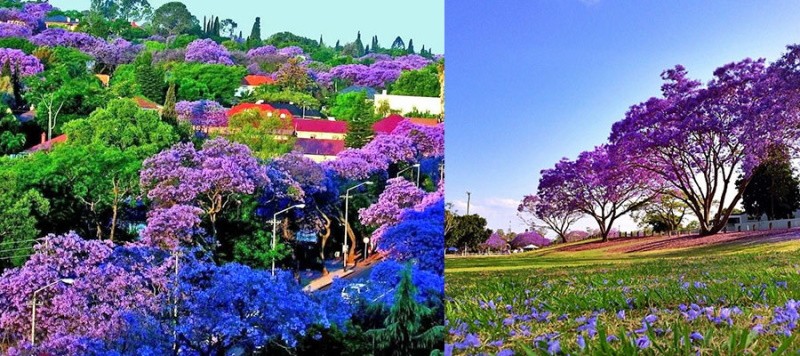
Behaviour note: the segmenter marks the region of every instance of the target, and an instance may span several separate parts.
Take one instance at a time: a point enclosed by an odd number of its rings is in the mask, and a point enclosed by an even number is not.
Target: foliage
[[[68,135],[70,142],[81,145],[102,145],[132,151],[138,157],[142,158],[152,155],[169,146],[177,141],[177,135],[172,127],[161,120],[156,112],[140,109],[134,100],[126,99],[114,99],[104,108],[96,110],[88,118],[75,120],[66,125],[65,131]]]
[[[517,209],[519,215],[533,230],[538,226],[537,220],[544,222],[547,227],[559,236],[557,237],[566,243],[566,235],[570,228],[581,216],[580,212],[566,204],[566,200],[555,200],[545,201],[538,195],[526,195],[520,204]],[[554,189],[547,180],[553,176],[544,176],[540,179],[539,188]],[[542,196],[546,196],[547,192],[543,190]]]
[[[391,86],[391,93],[397,95],[421,96],[428,97],[438,97],[440,94],[440,88],[439,75],[435,65],[430,65],[418,70],[404,71]]]
[[[768,220],[784,219],[793,217],[794,212],[800,207],[800,181],[794,173],[788,153],[774,148],[769,158],[762,162],[754,171],[750,182],[745,189],[742,196],[742,203],[748,215],[759,219],[765,214]]]
[[[246,71],[245,67],[216,64],[186,63],[176,63],[171,70],[171,74],[178,86],[178,91],[177,96],[178,100],[198,100],[202,99],[215,100],[222,104],[229,104],[233,98],[235,92],[241,84],[241,80],[246,75]]]
[[[175,1],[176,2],[169,2],[164,4],[154,11],[150,23],[152,30],[156,33],[163,35],[176,35],[186,33],[191,30],[199,27],[199,22],[189,11],[183,3]]]
[[[303,92],[288,91],[284,90],[280,91],[269,91],[271,86],[263,85],[255,89],[255,97],[260,100],[264,100],[266,102],[280,102],[287,103],[291,102],[296,103],[299,105],[311,108],[316,108],[320,106],[320,101],[310,95]]]
[[[260,110],[246,110],[232,116],[228,123],[228,133],[226,136],[229,140],[247,145],[256,157],[263,160],[267,160],[278,157],[291,151],[294,146],[295,138],[289,134],[293,129],[291,119],[287,118],[282,119],[277,112],[271,113],[267,113]]]
[[[452,213],[452,225],[449,231],[445,232],[445,243],[447,247],[453,247],[460,248],[465,247],[471,249],[476,249],[480,243],[486,241],[491,234],[491,230],[487,229],[487,223],[486,219],[476,214],[466,215],[456,215]]]
[[[378,349],[388,354],[395,355],[410,355],[417,354],[422,350],[427,351],[439,345],[444,336],[444,327],[440,325],[434,326],[427,330],[423,330],[422,323],[423,318],[429,317],[434,311],[416,302],[415,297],[417,290],[412,281],[410,267],[402,273],[395,295],[395,301],[385,322],[385,328],[368,330],[367,334],[373,337]]]
[[[299,58],[290,58],[286,63],[282,65],[275,75],[276,83],[284,90],[300,92],[308,91],[313,82],[308,75],[308,69],[302,63]]]
[[[92,0],[90,10],[98,13],[109,19],[120,19],[126,21],[139,21],[148,17],[152,12],[152,8],[147,0]]]
[[[8,108],[3,105],[0,105],[0,115],[4,115],[0,119],[0,155],[5,155],[20,152],[26,143],[26,135],[21,129],[21,125],[18,119],[11,114],[7,112]]]
[[[21,184],[17,179],[16,172],[9,170],[3,170],[0,182],[0,237],[0,251],[0,268],[7,265],[20,266],[32,252],[33,240],[39,237],[41,232],[37,225],[38,218],[46,216],[50,209],[50,204],[39,192],[33,189],[25,190],[20,188]]]
[[[389,258],[406,261],[413,261],[422,269],[430,271],[439,275],[443,275],[444,271],[443,253],[444,249],[444,242],[441,238],[444,234],[444,204],[442,199],[422,210],[408,209],[404,212],[400,222],[386,229],[377,243],[379,249],[387,252]]]
[[[142,90],[137,80],[136,72],[137,68],[132,64],[124,64],[117,67],[111,77],[109,85],[112,92],[119,97],[133,97],[137,95],[141,95]]]
[[[139,88],[143,96],[157,103],[161,103],[164,101],[165,81],[164,82],[165,75],[164,71],[157,67],[152,65],[151,62],[152,55],[149,53],[145,53],[136,61],[134,74],[136,83]]]
[[[635,221],[636,219],[641,227],[651,226],[654,232],[669,232],[674,231],[680,228],[686,214],[689,210],[688,205],[670,195],[665,194],[658,197],[651,202],[647,204],[640,210],[632,213]]]
[[[16,49],[0,48],[0,67],[9,67],[12,73],[20,77],[20,78],[25,77],[32,76],[43,71],[44,69],[39,59],[33,56],[25,54],[25,52]]]

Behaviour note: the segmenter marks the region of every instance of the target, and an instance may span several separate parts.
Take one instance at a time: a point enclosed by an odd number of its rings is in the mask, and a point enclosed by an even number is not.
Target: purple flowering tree
[[[440,123],[435,126],[428,126],[416,124],[408,120],[404,120],[392,131],[391,135],[400,135],[409,137],[413,142],[416,149],[420,156],[425,157],[444,157],[444,125]]]
[[[572,225],[579,220],[581,216],[581,212],[575,209],[565,201],[552,199],[543,199],[550,193],[544,190],[540,195],[526,195],[521,203],[517,208],[519,216],[524,220],[533,228],[539,225],[536,221],[543,221],[546,227],[556,233],[558,237],[561,241],[566,242],[566,235]],[[557,188],[552,183],[540,181],[540,189],[551,188]],[[549,175],[546,179],[552,179],[553,176]]]
[[[50,28],[30,38],[31,42],[38,46],[45,46],[52,47],[61,46],[75,48],[85,53],[90,54],[96,49],[106,44],[103,40],[82,32],[74,32],[57,28]]]
[[[395,225],[388,227],[377,242],[378,249],[386,252],[389,258],[400,261],[412,261],[421,269],[426,270],[441,276],[444,272],[444,200],[440,199],[437,203],[430,205],[421,212],[412,208],[404,210],[399,218],[399,222]]]
[[[661,74],[666,82],[662,87],[663,98],[653,98],[634,106],[628,111],[624,120],[614,124],[610,140],[622,155],[644,157],[638,166],[657,175],[667,183],[666,192],[678,192],[673,197],[686,204],[699,221],[701,235],[710,235],[719,232],[736,206],[756,167],[767,157],[769,147],[794,147],[800,132],[798,109],[800,94],[796,80],[798,71],[796,61],[800,48],[791,46],[789,52],[770,68],[765,67],[764,61],[747,59],[720,67],[714,73],[714,78],[704,87],[699,81],[688,79],[686,70],[680,65]]]
[[[484,243],[485,246],[491,250],[500,251],[504,251],[508,250],[509,243],[498,234],[494,232]]]
[[[534,245],[540,247],[548,246],[551,242],[550,240],[544,237],[538,233],[534,231],[528,231],[523,233],[516,235],[514,239],[510,242],[511,248],[523,248],[530,245]]]
[[[5,67],[7,64],[13,75],[17,75],[21,78],[31,76],[42,72],[44,68],[39,59],[31,55],[26,55],[23,51],[16,49],[0,48],[0,67]]]
[[[209,218],[214,236],[216,236],[216,222],[218,214],[231,204],[235,203],[240,194],[253,194],[257,188],[269,183],[265,172],[246,146],[228,141],[222,138],[205,141],[201,150],[196,150],[191,142],[179,144],[144,161],[140,177],[140,183],[143,190],[156,208],[167,208],[179,204],[195,206],[202,209],[204,215]]]
[[[59,283],[37,292],[37,309],[36,324],[37,350],[66,354],[82,353],[78,347],[81,339],[104,339],[119,337],[125,330],[124,314],[131,309],[151,314],[159,309],[161,301],[159,292],[164,290],[167,284],[162,265],[168,261],[168,254],[144,247],[134,245],[114,247],[110,241],[84,240],[73,233],[60,236],[50,235],[42,242],[35,246],[35,252],[23,267],[7,270],[0,278],[0,297],[4,302],[0,304],[0,336],[13,347],[9,353],[24,352],[31,349],[29,335],[31,324],[31,301],[33,291],[64,278],[71,278],[75,281],[70,285]]]
[[[218,44],[210,39],[198,39],[189,44],[186,49],[185,60],[188,62],[197,62],[207,64],[213,64],[234,65],[233,61],[229,52],[224,46]]]
[[[184,121],[191,123],[196,129],[207,132],[211,127],[224,127],[228,126],[228,121],[227,110],[216,101],[208,100],[200,100],[198,101],[180,101],[176,103],[175,108],[178,115],[178,119]]]
[[[142,241],[145,245],[156,247],[167,250],[173,250],[181,246],[194,246],[197,241],[196,237],[202,237],[204,232],[200,225],[202,221],[200,217],[204,212],[202,209],[187,205],[177,204],[166,208],[157,208],[148,212],[147,220],[147,224],[141,235]],[[209,241],[201,241],[200,245],[208,245]]]
[[[576,161],[562,160],[552,169],[543,170],[539,188],[539,195],[543,202],[556,202],[565,204],[566,209],[580,212],[593,218],[597,223],[604,242],[608,240],[608,234],[614,222],[622,216],[644,205],[656,195],[656,190],[659,186],[657,177],[650,172],[630,163],[635,160],[630,157],[619,157],[612,154],[607,146],[600,146],[591,151],[581,153]]]
[[[125,40],[126,39],[118,38],[110,42],[102,42],[90,52],[97,60],[105,66],[104,72],[113,72],[117,65],[131,63],[142,50],[144,45],[137,45]]]
[[[0,23],[0,38],[15,37],[23,38],[27,38],[32,35],[32,31],[30,27],[26,25],[15,23],[6,22],[4,23]]]

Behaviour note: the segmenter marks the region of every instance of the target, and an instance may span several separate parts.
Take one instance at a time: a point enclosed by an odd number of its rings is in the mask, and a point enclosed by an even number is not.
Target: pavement
[[[350,279],[362,277],[369,275],[375,263],[383,260],[383,254],[379,253],[375,253],[367,258],[366,260],[357,260],[356,267],[348,266],[347,272],[343,270],[341,260],[334,260],[326,261],[326,269],[327,267],[329,272],[327,275],[321,276],[313,280],[302,289],[307,292],[313,292],[319,290],[323,290],[333,283],[334,278],[343,278]]]

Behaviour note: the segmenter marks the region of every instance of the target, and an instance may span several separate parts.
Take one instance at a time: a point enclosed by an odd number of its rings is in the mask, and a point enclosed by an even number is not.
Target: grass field
[[[552,247],[526,254],[446,259],[446,314],[449,332],[447,349],[456,354],[714,354],[730,355],[747,354],[795,354],[800,348],[800,339],[794,337],[800,330],[800,239],[764,243],[748,238],[714,244],[667,250],[634,248],[655,241],[649,238],[629,240],[605,245],[592,241]],[[636,250],[641,252],[613,252],[621,250]]]

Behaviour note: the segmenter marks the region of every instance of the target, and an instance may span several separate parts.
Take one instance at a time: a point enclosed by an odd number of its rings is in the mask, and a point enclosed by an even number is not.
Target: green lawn
[[[787,335],[800,332],[795,316],[800,307],[789,300],[800,300],[800,241],[764,244],[723,244],[676,250],[622,254],[597,249],[577,252],[562,252],[556,247],[529,253],[506,256],[451,258],[446,259],[446,316],[451,330],[449,340],[456,354],[476,354],[483,352],[545,353],[559,349],[565,353],[609,354],[656,353],[679,354],[690,353],[715,354],[768,353],[800,349],[800,342]],[[619,340],[606,341],[606,334],[615,334]],[[586,343],[583,349],[578,344],[579,334]],[[642,327],[646,316],[650,327]],[[626,314],[623,319],[616,314],[622,311]]]

